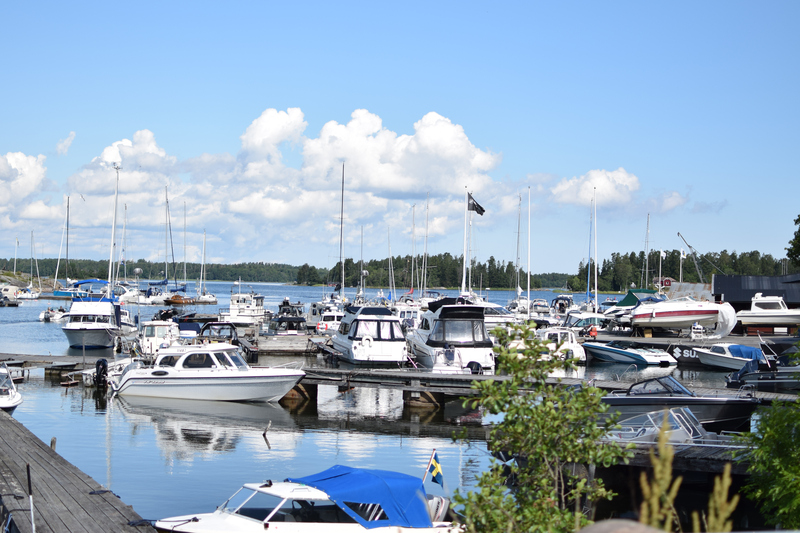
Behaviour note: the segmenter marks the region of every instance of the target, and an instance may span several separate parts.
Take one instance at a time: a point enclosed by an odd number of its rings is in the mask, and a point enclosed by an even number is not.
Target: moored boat
[[[152,367],[146,367],[136,361],[128,366],[120,376],[110,382],[115,393],[121,395],[184,399],[231,401],[278,401],[301,380],[305,373],[298,368],[285,367],[250,367],[240,353],[238,347],[230,344],[206,344],[172,346],[161,351]]]
[[[751,300],[751,306],[750,310],[744,310],[737,312],[737,318],[744,326],[753,325],[772,325],[779,326],[796,325],[800,324],[800,309],[789,309],[786,304],[782,296],[765,296],[761,293],[756,293]]]
[[[6,363],[0,363],[0,409],[10,414],[23,402],[22,396],[18,391]]]
[[[635,364],[636,365],[653,365],[666,366],[675,365],[678,363],[667,351],[656,348],[650,348],[636,342],[619,340],[615,340],[608,343],[596,342],[587,342],[583,343],[583,347],[589,355],[600,361]]]
[[[407,360],[406,347],[406,339],[401,327],[400,320],[387,307],[363,307],[349,306],[346,311],[338,330],[331,340],[333,349],[337,351],[341,359],[350,363],[379,365],[384,364],[402,364]]]
[[[731,343],[716,343],[709,347],[695,347],[693,349],[699,360],[704,365],[718,369],[737,370],[741,369],[748,361],[755,360],[757,361],[764,358],[763,351],[759,348]]]
[[[702,326],[711,326],[718,321],[720,310],[720,305],[713,302],[699,301],[689,297],[683,297],[675,299],[651,303],[642,303],[631,311],[631,324],[636,327],[657,327],[671,329],[685,329],[690,328],[695,324]]]
[[[749,429],[750,418],[760,401],[751,394],[700,396],[685,387],[672,376],[662,376],[633,383],[626,389],[611,391],[602,398],[602,402],[610,406],[607,414],[618,413],[620,419],[625,419],[659,409],[681,407],[688,407],[703,426],[710,431],[736,431]]]
[[[317,474],[278,481],[246,484],[212,513],[197,514],[160,519],[154,524],[158,530],[190,533],[231,532],[254,532],[274,529],[293,533],[352,532],[370,531],[399,533],[408,532],[455,533],[463,529],[443,520],[449,509],[449,503],[445,498],[426,496],[422,479],[396,472],[356,468],[338,465]]]

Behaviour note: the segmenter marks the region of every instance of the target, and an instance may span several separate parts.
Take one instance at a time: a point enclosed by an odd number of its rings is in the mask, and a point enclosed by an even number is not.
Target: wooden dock
[[[30,465],[31,481],[35,528],[38,533],[60,533],[68,531],[73,533],[137,532],[142,533],[155,532],[154,528],[114,494],[67,461],[5,412],[0,411],[0,519],[2,528],[8,524],[10,513],[11,525],[7,530],[25,533],[32,531],[30,501],[28,494],[27,465]]]

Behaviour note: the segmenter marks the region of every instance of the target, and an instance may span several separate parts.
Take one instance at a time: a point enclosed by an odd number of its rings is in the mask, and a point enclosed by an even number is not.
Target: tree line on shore
[[[645,257],[645,252],[615,253],[598,264],[598,289],[605,292],[614,291],[623,292],[630,288],[651,287],[658,275],[688,282],[699,282],[701,272],[706,283],[710,282],[712,274],[773,276],[800,272],[800,265],[756,251],[739,253],[725,251],[699,255],[682,257],[681,250],[652,251]],[[250,262],[231,264],[206,264],[206,279],[222,281],[272,282],[314,285],[341,283],[341,268],[339,262],[331,268],[318,268],[307,263],[301,266],[263,262]],[[527,274],[513,262],[500,261],[491,256],[486,262],[472,261],[470,276],[472,288],[514,289],[518,285],[525,290],[527,286]],[[531,274],[531,288],[567,288],[580,293],[594,285],[594,262],[581,261],[576,274],[560,273]],[[446,253],[428,256],[426,287],[460,287],[462,278],[462,257]],[[362,270],[365,274],[365,286],[389,287],[390,259],[359,262],[347,257],[344,262],[345,286],[359,286]],[[419,287],[423,270],[421,258],[407,255],[390,258],[397,288],[409,288],[413,285]],[[64,260],[59,267],[59,280],[68,274],[71,279],[106,278],[108,274],[108,260],[70,259],[67,274]],[[143,279],[165,279],[165,264],[138,259],[119,266],[119,277],[134,278],[134,270],[139,268]],[[40,259],[37,264],[40,277],[55,277],[57,259]],[[168,279],[184,280],[184,263],[167,264]],[[186,280],[199,280],[201,264],[186,263]],[[29,273],[29,260],[18,259],[15,266],[18,272]],[[0,268],[7,271],[14,270],[13,259],[0,259]],[[591,281],[587,276],[589,269],[592,273]]]

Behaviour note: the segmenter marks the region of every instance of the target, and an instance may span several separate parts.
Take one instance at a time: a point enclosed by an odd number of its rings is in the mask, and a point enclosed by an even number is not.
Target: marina
[[[461,401],[474,393],[470,387],[474,380],[505,379],[503,375],[434,372],[424,368],[373,368],[332,359],[324,351],[272,351],[260,349],[265,336],[255,335],[254,367],[297,364],[306,372],[300,384],[279,403],[242,403],[111,395],[89,386],[64,386],[105,358],[111,364],[120,357],[111,349],[89,350],[69,348],[58,323],[39,322],[38,315],[48,305],[45,299],[0,311],[0,334],[7,340],[0,358],[8,361],[12,374],[25,377],[18,385],[25,397],[13,416],[43,443],[56,438],[58,453],[149,521],[211,509],[244,482],[254,481],[253,472],[263,479],[291,476],[301,477],[337,464],[399,471],[411,475],[421,475],[431,449],[436,448],[450,487],[426,487],[433,493],[448,497],[454,489],[470,490],[476,475],[488,465],[491,455],[486,446],[488,420],[482,412],[464,407]],[[725,373],[683,363],[678,357],[678,365],[640,367],[628,364],[590,362],[572,372],[550,378],[567,386],[584,384],[589,380],[606,391],[623,391],[636,382],[651,376],[672,376],[698,396],[736,395],[736,390],[725,389]],[[724,448],[683,447],[676,457],[676,468],[718,474],[731,455]],[[318,301],[320,288],[258,284],[267,308],[277,309],[283,301]],[[708,343],[682,338],[636,338],[637,342],[684,351]],[[158,309],[150,306],[127,305],[129,313],[146,322]],[[759,403],[797,398],[792,394],[756,392]],[[647,467],[647,448],[639,446],[629,468]],[[493,290],[488,297],[503,305],[513,293]],[[219,295],[230,293],[229,284],[209,283],[209,291]],[[598,333],[597,340],[621,339],[620,333]],[[467,441],[453,441],[454,432],[465,429]],[[327,336],[308,335],[304,342],[323,342]],[[202,314],[215,317],[213,304],[204,306]],[[553,294],[543,290],[535,297],[552,299]],[[735,341],[761,344],[756,337]],[[228,307],[224,295],[217,305]]]

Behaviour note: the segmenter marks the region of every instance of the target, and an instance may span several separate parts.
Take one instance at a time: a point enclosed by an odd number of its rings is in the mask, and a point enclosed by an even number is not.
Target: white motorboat
[[[576,360],[580,364],[585,364],[587,360],[586,354],[583,346],[579,343],[573,330],[563,327],[550,327],[536,330],[536,336],[540,339],[546,342],[551,357],[554,355],[561,358],[572,359]]]
[[[46,309],[39,314],[39,321],[46,322],[55,322],[65,320],[68,318],[68,312],[62,305],[57,308],[53,308],[52,306],[48,306]]]
[[[702,326],[710,326],[718,322],[721,304],[705,301],[698,301],[689,296],[655,303],[642,303],[631,311],[631,324],[636,327],[657,327],[671,329],[689,329],[695,324]]]
[[[583,343],[583,347],[589,355],[600,361],[632,364],[639,365],[650,365],[669,366],[677,364],[677,360],[666,351],[656,348],[651,348],[632,341],[615,340],[607,343],[597,342],[587,342]]]
[[[407,339],[410,353],[419,365],[437,372],[458,373],[494,374],[495,366],[493,343],[486,330],[483,307],[458,303],[461,299],[445,298],[429,303],[427,312],[422,315],[419,327],[408,332]]]
[[[359,307],[351,306],[346,309],[345,315],[336,334],[331,339],[333,348],[338,352],[341,359],[348,362],[360,364],[402,364],[407,360],[406,345],[406,339],[401,327],[400,321],[387,307]]]
[[[297,384],[305,374],[302,370],[288,366],[276,367],[249,367],[235,345],[220,343],[217,344],[177,345],[161,350],[153,367],[145,367],[139,362],[134,362],[125,369],[119,377],[110,381],[113,391],[120,395],[200,400],[239,401],[278,401]]]
[[[595,336],[599,330],[604,329],[608,320],[604,314],[584,311],[579,312],[571,312],[564,318],[563,327],[569,328],[577,334],[583,336]]]
[[[108,348],[114,346],[117,338],[133,335],[136,331],[136,327],[127,311],[117,303],[104,298],[100,300],[78,300],[73,302],[69,312],[69,318],[62,328],[71,347],[92,349],[99,348]]]
[[[718,369],[739,370],[748,362],[752,360],[758,361],[765,358],[760,348],[731,343],[718,343],[708,347],[695,347],[693,349],[699,360],[704,365]]]
[[[158,355],[160,351],[179,342],[181,338],[181,334],[179,324],[175,322],[167,320],[154,320],[143,322],[141,329],[137,338],[139,355],[146,358],[154,358]]]
[[[422,479],[396,472],[362,469],[337,465],[320,473],[304,477],[258,483],[247,483],[212,513],[195,514],[161,519],[154,524],[159,531],[191,533],[232,532],[261,532],[273,529],[289,533],[356,532],[370,531],[392,533],[426,532],[435,533],[455,533],[463,530],[459,526],[443,521],[449,509],[449,502],[445,498],[426,495]]]
[[[309,303],[309,309],[306,315],[306,329],[313,330],[320,335],[328,335],[332,336],[338,328],[344,313],[340,300],[335,298],[331,295],[330,299]]]
[[[262,323],[269,320],[271,312],[264,307],[264,296],[257,294],[253,291],[246,293],[241,292],[241,281],[236,285],[238,292],[231,294],[231,300],[229,308],[219,308],[219,321],[224,322],[230,322],[243,327],[260,327]]]
[[[789,309],[784,301],[783,296],[765,296],[761,293],[757,293],[751,300],[751,309],[737,312],[737,319],[744,325],[774,325],[781,326],[796,325],[800,324],[800,309]]]
[[[22,396],[18,391],[12,377],[6,364],[2,363],[0,366],[0,409],[10,414],[23,402]]]

